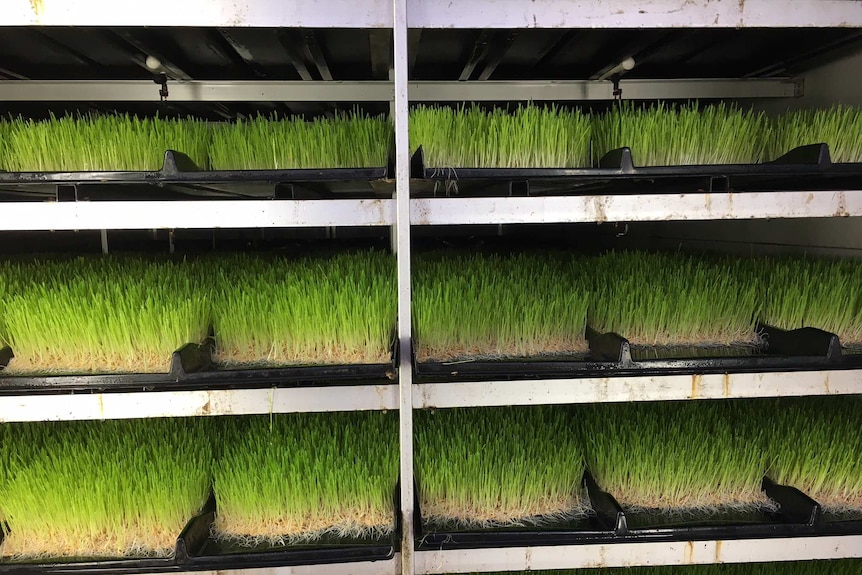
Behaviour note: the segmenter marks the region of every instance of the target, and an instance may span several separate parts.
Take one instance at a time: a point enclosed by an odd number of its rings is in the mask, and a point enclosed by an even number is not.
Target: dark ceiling
[[[698,29],[454,30],[410,30],[408,36],[412,80],[591,79],[629,55],[635,58],[638,66],[627,77],[638,78],[764,77],[793,75],[809,67],[862,47],[862,30],[854,29]],[[385,30],[346,29],[204,28],[104,28],[0,27],[0,79],[151,79],[154,73],[144,65],[148,55],[158,58],[174,79],[222,80],[387,80],[391,58],[391,31]],[[336,108],[335,104],[271,104],[238,104],[169,104],[165,113],[201,113],[223,117],[258,110],[316,113]],[[39,105],[3,104],[6,112],[39,114]],[[126,105],[124,110],[148,112],[154,107],[150,104]],[[364,106],[375,112],[386,112],[386,104]],[[62,110],[63,106],[54,104],[49,108]]]
[[[630,76],[642,78],[729,77],[761,77],[792,74],[816,59],[862,46],[862,31],[854,29],[756,29],[632,30],[628,29],[526,30],[410,30],[412,78],[432,80],[481,79],[589,79],[629,55],[639,63]],[[158,57],[176,79],[370,80],[387,78],[391,51],[390,33],[385,30],[336,29],[88,28],[0,27],[0,78],[59,79],[139,79],[152,77],[143,63],[147,55]]]

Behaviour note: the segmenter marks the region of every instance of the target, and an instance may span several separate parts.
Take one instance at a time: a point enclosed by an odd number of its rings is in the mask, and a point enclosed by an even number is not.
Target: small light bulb
[[[152,71],[156,71],[160,69],[162,65],[158,59],[153,56],[147,56],[145,62],[146,67]]]
[[[629,71],[633,69],[635,65],[635,60],[631,57],[627,58],[621,62],[621,66],[623,70]]]

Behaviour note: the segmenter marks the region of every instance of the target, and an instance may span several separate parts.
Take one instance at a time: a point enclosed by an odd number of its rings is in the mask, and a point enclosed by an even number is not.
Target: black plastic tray
[[[573,520],[548,523],[538,527],[528,528],[517,526],[500,528],[478,529],[449,528],[430,525],[423,519],[419,500],[418,489],[414,489],[414,531],[416,539],[416,551],[428,550],[566,545],[582,543],[611,542],[616,538],[618,530],[625,527],[624,517],[617,514],[612,504],[605,502],[610,496],[600,491],[588,473],[585,473],[582,486],[586,488],[593,510],[586,518]]]
[[[401,532],[400,485],[396,485],[394,492],[394,529],[392,535],[384,539],[368,540],[342,539],[331,537],[310,544],[290,545],[276,547],[264,546],[253,549],[245,549],[216,541],[210,536],[212,524],[215,518],[215,506],[211,508],[208,513],[197,518],[196,532],[205,533],[206,537],[193,547],[189,546],[190,553],[184,566],[196,570],[221,570],[244,569],[368,561],[383,561],[392,559],[400,546]]]
[[[545,377],[578,377],[626,375],[666,375],[680,373],[723,373],[732,372],[833,369],[852,368],[862,365],[862,357],[842,354],[841,345],[836,335],[814,328],[804,328],[788,331],[762,325],[757,327],[768,346],[761,354],[748,356],[714,355],[707,357],[674,357],[658,359],[633,359],[631,345],[626,339],[615,333],[599,333],[587,327],[586,336],[590,349],[587,358],[583,359],[487,360],[440,362],[415,362],[416,377],[424,382],[445,381],[465,381],[488,378],[503,379],[527,379]]]
[[[22,391],[32,393],[66,391],[144,391],[220,389],[248,389],[264,387],[302,387],[373,382],[390,382],[396,379],[397,348],[393,342],[393,359],[390,363],[376,364],[298,366],[258,369],[220,369],[212,361],[213,340],[208,338],[203,344],[189,344],[173,353],[170,373],[139,374],[50,375],[42,376],[4,376],[0,369],[0,395],[13,395]],[[3,347],[0,351],[0,366],[7,365],[12,356],[12,350]]]
[[[189,343],[173,353],[169,373],[125,374],[46,375],[7,375],[0,369],[0,394],[13,391],[46,389],[55,390],[59,388],[68,389],[100,389],[120,387],[141,388],[148,388],[158,385],[170,385],[185,379],[189,373],[208,368],[212,365],[212,340],[207,340],[200,344]],[[5,367],[13,357],[13,351],[6,346],[0,352],[0,367]]]
[[[862,533],[862,522],[844,522],[827,525],[823,523],[821,505],[794,488],[776,484],[767,478],[763,479],[762,488],[768,497],[778,504],[779,511],[760,510],[744,522],[734,523],[734,517],[715,515],[671,523],[655,517],[654,525],[637,526],[650,521],[626,513],[613,496],[601,490],[588,471],[583,480],[592,508],[587,528],[566,530],[553,526],[535,529],[495,529],[468,531],[438,530],[424,526],[416,496],[416,550],[459,549],[611,543],[642,541],[678,541],[740,539]]]
[[[208,533],[201,530],[202,520],[212,514],[215,505],[214,498],[210,497],[200,513],[191,519],[177,538],[173,557],[164,558],[119,558],[103,559],[91,558],[69,559],[62,562],[56,561],[26,562],[0,562],[0,574],[9,575],[35,575],[45,573],[59,574],[64,573],[100,573],[116,575],[134,574],[144,572],[169,572],[182,571],[189,560],[190,550],[201,546]],[[3,536],[0,532],[0,542]]]
[[[504,181],[565,180],[571,183],[609,183],[631,180],[662,181],[700,179],[705,181],[700,187],[725,191],[736,185],[755,185],[781,181],[785,189],[807,188],[816,180],[826,178],[858,178],[862,173],[862,163],[835,164],[831,161],[828,144],[813,144],[795,148],[776,160],[760,164],[734,164],[637,167],[634,163],[631,150],[626,147],[610,151],[601,158],[597,167],[581,168],[481,168],[461,167],[447,168],[426,166],[421,145],[411,158],[411,178],[437,180],[489,180]]]
[[[183,183],[254,182],[269,183],[325,181],[370,180],[385,179],[389,172],[388,166],[369,168],[288,169],[280,170],[236,170],[208,171],[200,170],[189,157],[180,152],[169,150],[165,152],[163,167],[158,171],[38,172],[0,172],[0,184],[33,184],[56,183],[60,184],[129,183],[147,183],[160,184]]]

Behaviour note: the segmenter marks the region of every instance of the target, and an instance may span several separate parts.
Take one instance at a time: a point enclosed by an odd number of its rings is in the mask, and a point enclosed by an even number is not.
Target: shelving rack
[[[841,190],[747,192],[704,192],[619,196],[506,197],[498,198],[410,198],[410,185],[407,114],[409,101],[610,99],[610,84],[596,80],[516,81],[412,81],[407,77],[416,38],[423,29],[644,29],[844,27],[862,29],[862,2],[842,0],[714,0],[706,1],[660,0],[638,3],[627,0],[536,1],[524,0],[340,0],[284,2],[280,0],[190,1],[161,0],[110,6],[99,0],[7,0],[0,5],[0,21],[5,26],[100,26],[370,28],[393,33],[393,57],[390,81],[197,81],[186,78],[171,82],[172,102],[309,101],[391,101],[396,137],[395,200],[267,200],[168,202],[150,201],[43,203],[5,202],[0,210],[0,231],[349,226],[394,226],[398,260],[400,365],[397,384],[318,388],[161,391],[0,395],[0,422],[19,421],[193,416],[284,412],[400,409],[402,552],[386,562],[230,571],[239,574],[338,573],[430,573],[862,557],[862,536],[803,537],[787,539],[664,542],[415,552],[413,537],[412,409],[438,407],[729,398],[862,393],[862,370],[720,374],[414,384],[410,350],[410,226],[806,218],[862,216],[860,193]],[[1,70],[9,80],[0,81],[0,101],[157,101],[150,81],[18,80]],[[799,95],[800,83],[781,79],[631,80],[625,97],[649,99],[658,97],[773,98]]]

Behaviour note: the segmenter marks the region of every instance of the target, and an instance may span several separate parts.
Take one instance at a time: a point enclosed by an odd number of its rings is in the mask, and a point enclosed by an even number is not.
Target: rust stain
[[[702,374],[694,374],[691,376],[692,378],[691,395],[691,399],[697,399],[702,381]]]
[[[826,393],[831,393],[830,387],[829,384],[830,377],[828,373],[826,374],[824,381],[824,386]]]
[[[532,549],[531,547],[527,547],[525,551],[525,570],[527,571],[531,571],[532,553]]]
[[[599,560],[596,566],[601,568],[606,567],[607,563],[606,556],[606,549],[603,545],[599,549]]]
[[[211,403],[209,398],[208,398],[206,403],[203,405],[199,411],[200,416],[201,415],[210,415],[211,411]]]
[[[44,0],[29,0],[33,12],[37,17],[41,17],[44,10]]]
[[[683,560],[685,564],[693,564],[693,542],[689,541],[685,545],[684,552],[684,556]]]
[[[706,195],[705,193],[705,208],[708,215],[712,215],[712,195],[711,193],[707,193]]]
[[[835,213],[835,217],[845,217],[849,216],[846,207],[846,198],[844,192],[838,192],[838,207]]]
[[[607,221],[606,209],[606,205],[605,201],[607,198],[607,196],[595,196],[593,199],[593,207],[595,211],[594,221],[598,223],[602,223]]]
[[[102,395],[101,393],[97,395],[98,399],[98,404],[100,417],[104,420],[105,415],[104,411],[103,394]]]
[[[722,563],[721,557],[722,543],[723,543],[721,540],[717,540],[715,544],[715,548],[714,561],[716,563]]]
[[[723,381],[724,397],[729,399],[730,395],[730,378],[729,374],[725,373],[723,376]]]
[[[812,193],[808,193],[806,199],[806,205],[809,205],[814,199],[814,194]]]
[[[727,217],[731,217],[733,216],[734,206],[734,193],[729,191],[728,196],[728,212],[726,216]]]

